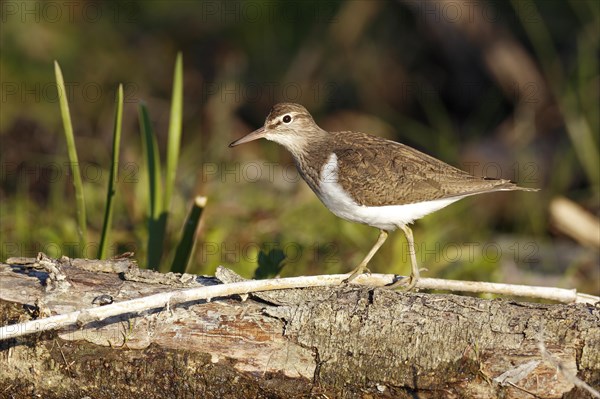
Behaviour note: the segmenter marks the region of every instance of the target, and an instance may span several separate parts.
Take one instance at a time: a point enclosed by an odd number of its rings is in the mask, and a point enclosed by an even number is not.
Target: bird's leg
[[[363,260],[352,272],[348,278],[343,281],[344,283],[348,283],[355,279],[356,277],[364,272],[370,272],[367,266],[368,263],[375,254],[383,244],[386,240],[388,236],[388,232],[384,230],[380,230],[380,233],[377,241]]]
[[[420,277],[420,270],[417,263],[415,251],[414,246],[414,242],[412,230],[406,225],[400,227],[403,231],[407,240],[408,248],[411,260],[411,275],[403,278],[385,287],[387,288],[395,288],[403,284],[403,290],[409,291],[413,289],[416,285]]]

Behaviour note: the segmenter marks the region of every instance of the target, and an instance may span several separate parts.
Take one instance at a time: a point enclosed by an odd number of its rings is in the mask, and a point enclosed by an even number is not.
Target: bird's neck
[[[310,131],[304,131],[300,134],[296,135],[288,135],[276,137],[273,137],[272,140],[285,147],[293,156],[297,163],[302,161],[303,159],[310,158],[312,153],[316,150],[323,147],[329,138],[329,133],[319,128],[317,128]]]
[[[323,165],[328,161],[332,151],[331,134],[322,130],[319,133],[315,132],[310,139],[303,143],[292,148],[286,147],[293,156],[296,166],[300,174],[313,191],[319,195],[320,191],[320,176]]]

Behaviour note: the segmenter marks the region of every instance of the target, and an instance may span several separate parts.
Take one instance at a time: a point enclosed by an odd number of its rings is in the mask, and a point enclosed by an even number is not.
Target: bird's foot
[[[361,274],[366,273],[370,274],[371,272],[367,267],[366,265],[360,265],[355,269],[353,270],[351,274],[347,278],[342,281],[343,284],[348,284]]]
[[[395,289],[400,288],[401,291],[409,292],[415,288],[417,283],[420,278],[420,273],[415,274],[411,274],[410,276],[404,277],[395,281],[390,284],[385,286],[384,288],[389,289]],[[427,271],[427,268],[420,268],[419,272],[423,271]]]
[[[399,289],[402,291],[408,292],[412,290],[416,285],[418,280],[418,278],[414,278],[413,276],[406,276],[408,277],[404,277],[397,280],[392,283],[385,286],[382,288],[391,289]]]

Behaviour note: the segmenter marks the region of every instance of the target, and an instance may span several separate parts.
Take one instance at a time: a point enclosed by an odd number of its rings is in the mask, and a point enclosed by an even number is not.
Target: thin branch
[[[200,287],[161,293],[103,306],[90,308],[0,328],[0,340],[13,338],[39,332],[63,328],[77,324],[82,326],[88,323],[127,313],[139,312],[150,309],[159,308],[185,302],[201,300],[209,301],[213,298],[284,289],[329,286],[339,285],[348,276],[345,274],[284,278],[265,280],[251,280],[204,287]],[[570,290],[555,288],[476,282],[422,278],[418,281],[417,288],[425,289],[450,290],[468,292],[486,292],[517,296],[542,298],[568,303],[577,302],[592,303],[599,302],[600,298],[589,295],[577,294],[575,290]],[[402,277],[392,275],[373,274],[357,276],[355,282],[362,285],[383,287]]]
[[[600,301],[600,297],[587,294],[577,293],[576,289],[567,289],[552,287],[531,286],[497,283],[466,281],[428,278],[423,278],[417,283],[417,288],[428,289],[480,293],[487,293],[512,296],[534,298],[551,300],[563,303],[585,303],[594,304]]]

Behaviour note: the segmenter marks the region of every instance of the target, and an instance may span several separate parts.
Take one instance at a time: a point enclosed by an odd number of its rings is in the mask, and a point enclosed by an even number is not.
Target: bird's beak
[[[242,144],[255,140],[259,139],[264,137],[266,133],[264,126],[260,128],[229,144],[229,147],[233,147]]]

